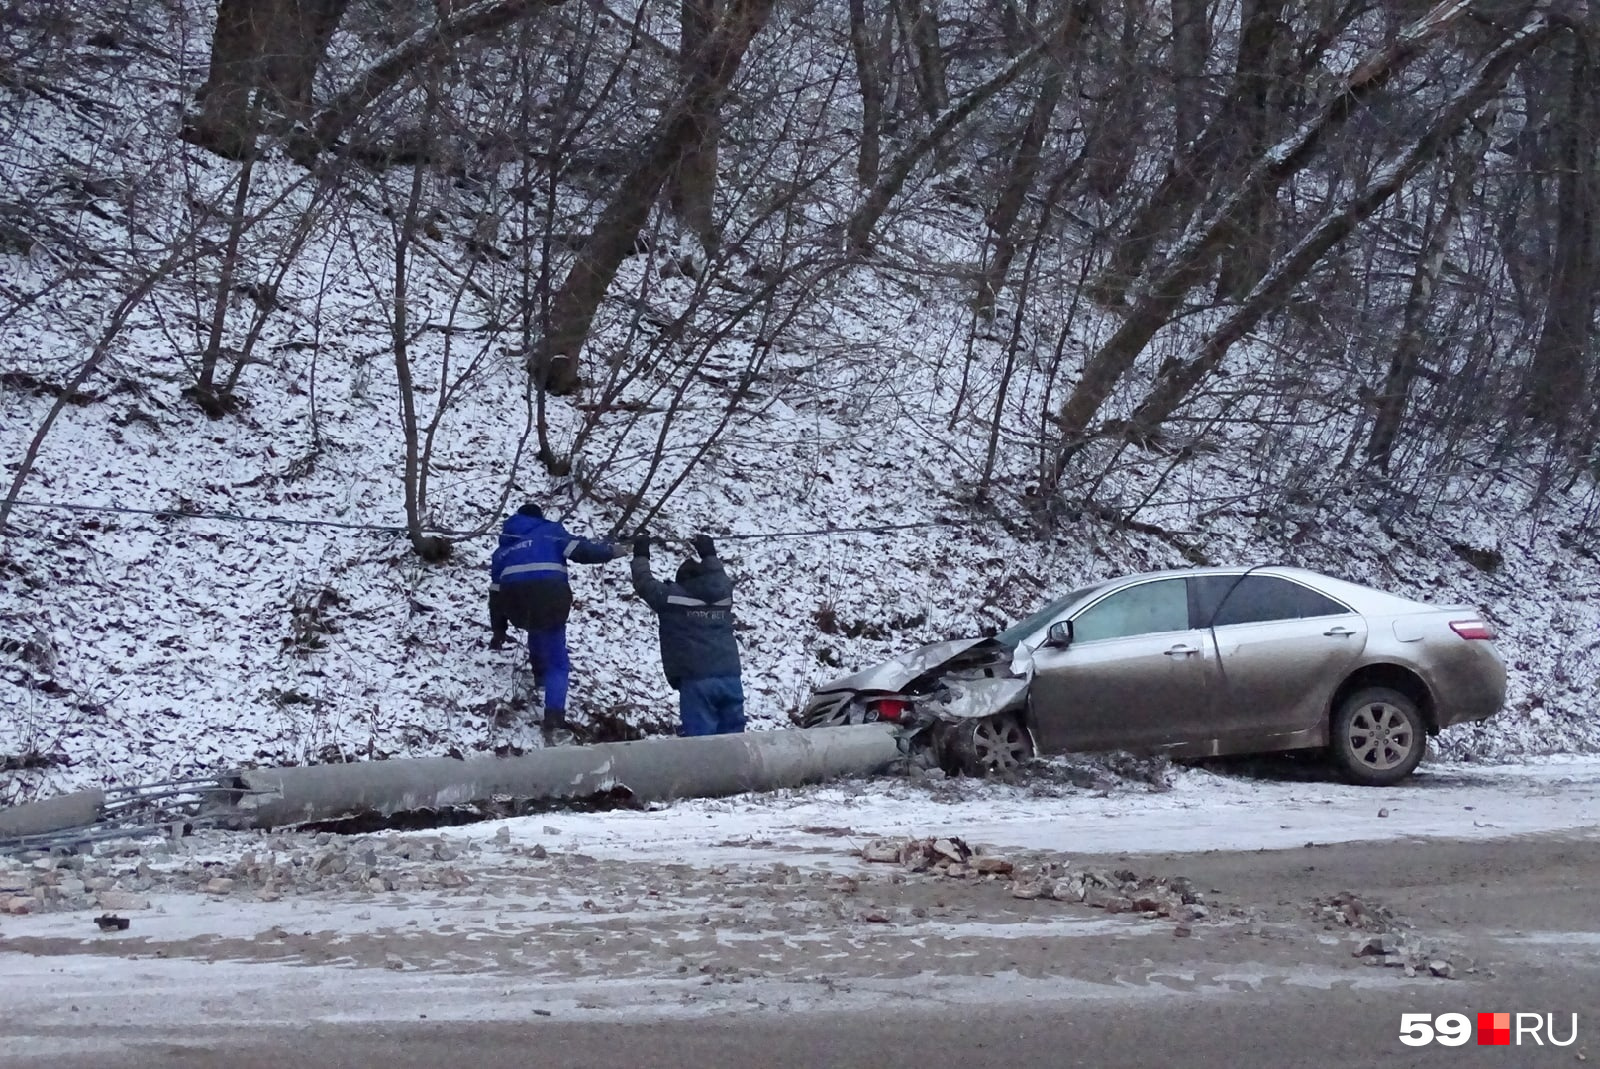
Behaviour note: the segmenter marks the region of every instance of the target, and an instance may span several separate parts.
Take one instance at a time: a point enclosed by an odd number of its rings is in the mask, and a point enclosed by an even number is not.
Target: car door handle
[[[1168,657],[1178,656],[1188,656],[1196,654],[1199,652],[1196,648],[1189,646],[1180,644],[1172,647],[1163,652]]]
[[[1347,637],[1357,634],[1355,630],[1341,626],[1335,626],[1324,632],[1324,636],[1337,637]]]

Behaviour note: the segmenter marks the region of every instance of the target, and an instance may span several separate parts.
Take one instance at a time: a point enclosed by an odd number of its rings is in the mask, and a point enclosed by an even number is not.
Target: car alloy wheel
[[[1029,732],[1015,716],[1003,715],[982,718],[974,721],[959,732],[962,771],[969,775],[981,776],[1013,773],[1034,756],[1034,746]]]
[[[1386,703],[1374,702],[1357,710],[1351,719],[1348,730],[1351,749],[1366,766],[1380,772],[1393,769],[1405,761],[1415,744],[1415,734],[1410,723],[1397,707]]]
[[[1425,748],[1426,730],[1415,703],[1403,693],[1386,688],[1367,688],[1350,695],[1341,705],[1333,720],[1332,744],[1335,756],[1348,775],[1357,782],[1372,785],[1391,785],[1407,777],[1421,761]]]

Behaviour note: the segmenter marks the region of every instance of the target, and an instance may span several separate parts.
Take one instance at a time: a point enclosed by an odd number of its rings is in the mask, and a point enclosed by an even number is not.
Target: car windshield
[[[1055,600],[1028,617],[995,635],[996,640],[1014,647],[1042,632],[1051,622],[1072,605],[1098,590],[1104,584],[1097,584],[1073,591]]]

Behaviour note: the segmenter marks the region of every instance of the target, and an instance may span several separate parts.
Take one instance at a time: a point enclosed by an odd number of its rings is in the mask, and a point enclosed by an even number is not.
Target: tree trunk
[[[849,0],[850,38],[862,100],[862,123],[856,178],[861,189],[870,189],[877,182],[881,153],[881,135],[885,106],[883,79],[885,72],[879,68],[872,34],[865,10],[865,0]]]
[[[1600,136],[1593,126],[1600,116],[1594,97],[1597,90],[1592,45],[1585,35],[1574,33],[1569,38],[1572,51],[1566,103],[1556,132],[1559,139],[1556,239],[1548,299],[1529,374],[1525,403],[1528,416],[1560,437],[1564,435],[1585,394],[1585,371],[1592,337],[1596,281],[1595,218],[1597,195],[1595,171],[1597,140]]]
[[[999,198],[988,220],[990,234],[989,255],[979,282],[976,304],[978,314],[986,318],[992,315],[999,289],[1003,286],[1016,250],[1013,230],[1027,196],[1036,180],[1040,165],[1043,146],[1064,88],[1064,71],[1059,60],[1050,62]]]
[[[1439,113],[1437,119],[1410,147],[1401,158],[1382,168],[1362,191],[1324,219],[1264,276],[1236,311],[1207,338],[1195,360],[1167,367],[1148,397],[1138,408],[1130,422],[1134,435],[1147,438],[1165,421],[1195,386],[1215,369],[1232,345],[1253,329],[1264,317],[1281,306],[1283,300],[1325,254],[1394,195],[1417,170],[1438,154],[1445,140],[1500,91],[1515,66],[1552,32],[1541,16],[1537,28],[1524,28],[1477,65],[1475,74]]]
[[[971,90],[965,98],[945,112],[932,127],[897,156],[846,225],[849,248],[859,254],[869,251],[874,229],[917,164],[938,146],[949,134],[982,105],[1018,78],[1049,49],[1061,47],[1068,26],[1065,21],[1056,31],[1014,60],[990,79]]]
[[[387,53],[348,87],[318,110],[308,129],[290,140],[290,152],[303,163],[335,143],[366,107],[409,75],[421,64],[459,42],[475,35],[496,32],[541,9],[560,5],[564,0],[479,0],[449,18],[418,31],[406,41]]]
[[[1424,238],[1410,286],[1401,328],[1383,386],[1378,393],[1373,427],[1365,449],[1367,462],[1387,472],[1404,418],[1410,390],[1427,344],[1427,327],[1434,291],[1451,242],[1458,227],[1461,206],[1471,190],[1478,166],[1488,143],[1487,131],[1493,114],[1476,121],[1458,145],[1453,174],[1443,194],[1443,201]]]
[[[1203,128],[1205,120],[1204,74],[1210,51],[1209,0],[1169,0],[1172,29],[1171,62],[1174,95],[1175,135],[1175,155],[1182,156]]]
[[[939,36],[938,0],[894,0],[903,35],[912,53],[912,71],[922,109],[930,121],[936,120],[949,107],[949,101],[943,51]]]
[[[1294,78],[1281,53],[1283,40],[1278,19],[1283,0],[1245,0],[1244,29],[1235,76],[1240,114],[1234,133],[1236,148],[1225,157],[1235,163],[1257,158],[1269,142],[1274,116],[1280,112],[1284,96],[1283,88]],[[1217,291],[1221,299],[1238,299],[1244,297],[1270,266],[1277,220],[1276,198],[1252,189],[1252,198],[1241,214],[1241,222],[1224,242],[1225,254],[1220,258]]]
[[[1060,414],[1062,445],[1055,475],[1059,479],[1069,458],[1086,442],[1085,431],[1108,396],[1157,331],[1169,321],[1189,289],[1206,274],[1217,243],[1258,189],[1275,196],[1282,183],[1306,164],[1327,135],[1342,124],[1369,97],[1423,50],[1424,46],[1467,11],[1468,0],[1448,0],[1408,27],[1393,43],[1372,53],[1345,79],[1338,92],[1291,135],[1264,153],[1209,219],[1193,228],[1136,300],[1124,324],[1087,360],[1081,379],[1062,406]]]
[[[651,208],[685,145],[699,134],[697,115],[717,109],[751,42],[767,21],[774,0],[730,0],[727,12],[692,65],[673,102],[649,136],[643,156],[625,178],[605,208],[552,301],[548,327],[531,370],[542,379],[550,393],[560,396],[575,392],[580,382],[577,359],[597,310],[622,261],[634,247]]]
[[[1259,151],[1240,157],[1238,147],[1231,156],[1228,150],[1230,142],[1237,144],[1238,128],[1269,78],[1267,69],[1285,0],[1245,0],[1239,49],[1233,80],[1227,100],[1197,138],[1181,147],[1151,197],[1141,205],[1094,286],[1094,299],[1107,306],[1121,303],[1129,287],[1139,277],[1159,241],[1194,210],[1214,176],[1225,167],[1257,158]],[[1271,117],[1263,113],[1259,117],[1264,130]]]
[[[696,235],[707,252],[714,252],[719,242],[714,216],[720,122],[720,109],[713,107],[693,114],[694,134],[686,141],[669,185],[669,202],[675,217]],[[711,34],[717,13],[717,0],[682,0],[680,18],[680,83],[686,83]]]
[[[219,0],[208,77],[198,91],[199,114],[184,126],[183,138],[228,158],[245,159],[260,132],[257,128],[261,116],[277,116],[287,126],[308,121],[312,112],[314,82],[332,36],[347,7],[349,0]]]

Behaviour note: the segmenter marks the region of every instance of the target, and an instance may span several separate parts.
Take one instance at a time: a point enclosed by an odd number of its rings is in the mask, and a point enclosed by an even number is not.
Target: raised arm
[[[591,540],[575,536],[568,535],[562,547],[562,556],[573,563],[593,565],[602,564],[626,555],[627,549],[623,543]]]
[[[701,589],[709,602],[731,604],[732,596],[732,584],[720,559],[716,554],[713,540],[707,534],[701,533],[696,535],[692,543],[701,560]]]
[[[660,612],[667,604],[668,594],[667,585],[655,579],[652,574],[649,559],[650,536],[642,531],[633,540],[633,558],[631,562],[631,577],[635,592],[654,609]]]

